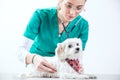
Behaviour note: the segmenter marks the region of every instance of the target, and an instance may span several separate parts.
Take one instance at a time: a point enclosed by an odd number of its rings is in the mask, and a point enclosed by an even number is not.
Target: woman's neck
[[[59,24],[64,23],[65,25],[69,25],[67,24],[70,22],[65,20],[59,10],[58,13],[58,20]]]

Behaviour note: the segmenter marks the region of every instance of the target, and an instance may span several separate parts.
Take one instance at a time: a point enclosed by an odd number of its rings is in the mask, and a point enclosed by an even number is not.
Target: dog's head
[[[82,56],[82,43],[81,39],[75,38],[71,38],[67,39],[61,43],[58,43],[57,46],[56,51],[55,49],[56,55],[59,59],[63,61],[68,58],[71,59],[75,59],[80,57],[81,54]]]

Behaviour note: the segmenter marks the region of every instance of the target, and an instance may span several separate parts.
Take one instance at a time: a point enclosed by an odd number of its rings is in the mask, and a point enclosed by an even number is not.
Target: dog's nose
[[[77,51],[79,51],[79,48],[76,48]]]
[[[75,53],[79,53],[80,48],[76,48]]]

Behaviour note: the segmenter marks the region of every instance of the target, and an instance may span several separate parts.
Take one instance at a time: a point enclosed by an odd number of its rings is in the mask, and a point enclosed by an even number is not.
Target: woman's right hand
[[[37,70],[40,71],[49,72],[53,73],[57,71],[55,66],[54,66],[41,56],[37,55],[36,55],[33,60],[34,65]]]

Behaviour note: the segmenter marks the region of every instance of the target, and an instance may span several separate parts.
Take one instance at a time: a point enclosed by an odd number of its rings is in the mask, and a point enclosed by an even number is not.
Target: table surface
[[[18,74],[2,73],[0,73],[0,80],[78,80],[78,79],[65,79],[53,78],[22,78],[18,77]],[[105,75],[101,74],[100,76],[100,74],[98,75],[97,73],[96,77],[97,75],[97,79],[85,79],[84,80],[120,80],[120,75]],[[79,79],[80,80],[83,80],[83,79]]]

